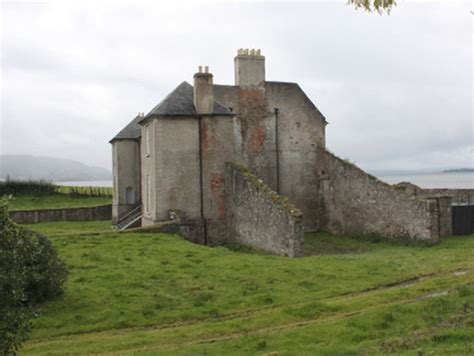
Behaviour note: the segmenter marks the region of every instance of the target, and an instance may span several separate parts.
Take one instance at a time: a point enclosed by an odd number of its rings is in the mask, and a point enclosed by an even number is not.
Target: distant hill
[[[92,180],[110,180],[112,175],[110,171],[104,168],[88,166],[78,161],[49,157],[41,156],[19,155],[0,155],[0,180],[6,179],[7,175],[11,179],[25,180],[32,179],[36,180],[41,179],[52,181],[69,181]]]
[[[461,168],[459,169],[453,169],[445,170],[441,173],[470,173],[474,172],[474,168]]]
[[[387,176],[402,176],[423,175],[430,174],[451,173],[459,173],[474,172],[474,168],[447,169],[439,168],[440,169],[430,168],[425,169],[409,170],[367,170],[373,175],[382,177]]]

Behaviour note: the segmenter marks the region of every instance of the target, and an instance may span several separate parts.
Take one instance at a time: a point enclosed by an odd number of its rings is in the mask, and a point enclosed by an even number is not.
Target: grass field
[[[112,203],[112,198],[105,196],[70,196],[66,194],[51,194],[47,195],[21,195],[13,196],[9,204],[9,208],[11,211],[18,210],[32,210],[39,209],[62,208],[88,207],[92,206],[103,205]]]
[[[388,243],[364,241],[322,233],[306,235],[307,257],[294,259],[225,247],[211,248],[192,244],[179,237],[165,234],[121,233],[110,232],[110,222],[70,222],[36,224],[31,227],[49,235],[70,270],[65,295],[41,307],[31,337],[22,350],[22,354],[75,354],[82,353],[133,354],[139,352],[154,354],[261,354],[276,352],[280,354],[414,354],[474,354],[474,236],[446,238],[439,245],[430,247],[403,246]]]

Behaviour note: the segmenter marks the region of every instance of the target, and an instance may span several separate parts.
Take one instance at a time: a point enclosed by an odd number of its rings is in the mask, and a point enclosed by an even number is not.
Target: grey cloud
[[[77,159],[89,164],[111,167],[109,139],[140,111],[148,111],[182,80],[191,81],[198,64],[210,65],[216,83],[233,83],[233,57],[238,47],[261,47],[267,59],[267,79],[297,81],[330,121],[327,131],[327,145],[334,152],[371,169],[443,167],[448,161],[457,166],[472,165],[473,145],[471,21],[468,4],[426,3],[400,3],[389,17],[356,11],[342,0],[337,2],[295,3],[244,3],[179,5],[118,3],[100,4],[2,4],[2,133],[0,150],[5,153],[38,154]]]

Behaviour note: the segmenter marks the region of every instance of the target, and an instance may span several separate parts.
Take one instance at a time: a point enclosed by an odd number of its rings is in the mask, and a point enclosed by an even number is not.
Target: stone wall
[[[234,163],[227,163],[226,168],[225,188],[226,192],[226,212],[228,224],[228,240],[236,242],[285,256],[297,257],[303,255],[304,241],[304,232],[302,220],[302,213],[292,205],[288,203],[286,199],[276,194],[257,177],[244,167]]]
[[[452,203],[463,204],[474,204],[474,189],[420,189],[417,194],[418,196],[427,197],[451,197]]]
[[[408,195],[368,174],[354,165],[337,157],[324,149],[319,149],[315,168],[319,170],[320,192],[321,196],[318,204],[322,206],[323,216],[321,220],[322,228],[337,234],[364,235],[375,235],[390,238],[408,238],[433,243],[437,242],[440,235],[440,208],[436,199],[424,200]]]
[[[450,197],[453,204],[474,204],[474,189],[463,189],[441,188],[430,188],[428,189],[422,188],[410,182],[402,182],[395,185],[396,188],[403,191],[407,194],[411,195],[415,195],[423,198],[438,197]]]
[[[101,205],[103,206],[76,208],[46,209],[36,210],[27,210],[11,211],[9,214],[11,219],[17,223],[24,224],[59,221],[83,221],[106,220],[110,220],[112,216],[112,205]]]

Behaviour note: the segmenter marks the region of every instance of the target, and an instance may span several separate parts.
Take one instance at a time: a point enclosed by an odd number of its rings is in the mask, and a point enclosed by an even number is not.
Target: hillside
[[[91,180],[111,180],[111,172],[105,168],[89,166],[77,161],[43,156],[17,155],[0,155],[0,179],[5,179],[8,177],[11,179],[26,180],[31,179],[35,180],[42,179],[52,181],[68,181]]]
[[[474,168],[460,168],[458,169],[454,169],[444,170],[443,173],[470,173],[474,172]]]
[[[43,306],[34,322],[31,337],[20,351],[23,355],[104,354],[147,354],[218,355],[229,354],[248,355],[277,354],[281,355],[402,354],[472,354],[474,335],[474,266],[472,258],[474,236],[451,237],[432,247],[406,246],[385,242],[376,242],[320,233],[306,235],[306,257],[294,259],[270,255],[233,246],[212,248],[193,244],[173,235],[132,232],[120,233],[110,231],[110,222],[67,222],[30,225],[49,236],[68,266],[70,274],[66,283],[66,292],[62,297]]]

